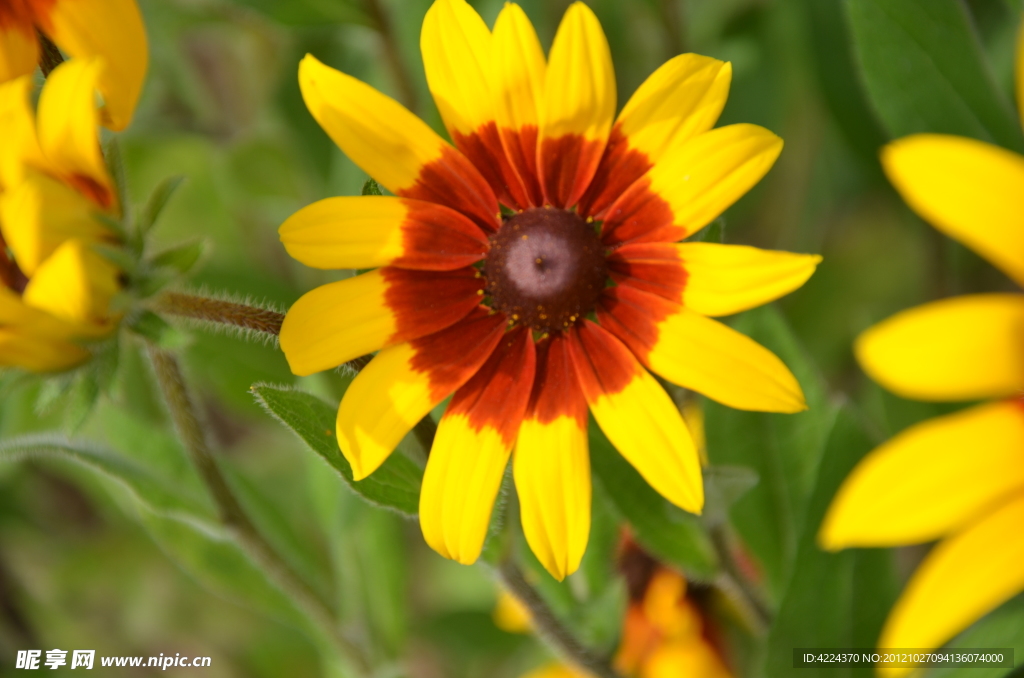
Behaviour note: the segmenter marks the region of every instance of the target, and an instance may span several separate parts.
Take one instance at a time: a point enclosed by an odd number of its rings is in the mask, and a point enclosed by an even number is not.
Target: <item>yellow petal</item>
[[[110,230],[93,216],[97,208],[95,204],[64,184],[38,172],[30,171],[19,185],[0,195],[0,229],[19,266],[27,276],[32,276],[43,261],[68,239],[76,238],[94,242],[109,240],[111,236]]]
[[[27,305],[21,295],[0,284],[0,325],[19,332],[39,338],[63,340],[74,339],[79,333],[79,329],[76,325],[55,317],[44,311]]]
[[[412,342],[397,344],[384,349],[355,377],[342,399],[337,418],[337,434],[340,449],[352,466],[354,478],[360,480],[376,470],[413,426],[449,395],[472,377],[488,358],[501,338],[505,323],[505,317],[478,309],[464,320],[445,330]]]
[[[30,104],[30,96],[33,83],[31,76],[22,76],[16,79],[0,84],[0,128],[5,131],[5,141],[0,147],[0,191],[13,189],[25,177],[25,166],[44,167],[45,163],[36,136],[35,117]]]
[[[351,359],[374,352],[386,345],[396,329],[394,312],[386,305],[385,298],[387,283],[381,271],[376,270],[364,274],[318,287],[303,295],[289,310],[281,327],[280,344],[291,369],[296,375],[306,375],[335,367]]]
[[[1024,296],[1011,294],[986,294],[957,297],[930,303],[901,312],[867,330],[859,336],[855,344],[855,353],[862,367],[869,376],[887,389],[904,397],[921,400],[953,401],[1008,396],[1024,390]]]
[[[662,644],[655,649],[645,663],[642,674],[643,678],[677,678],[681,676],[699,676],[703,678],[730,678],[731,675],[717,655],[711,645],[700,640],[684,640]]]
[[[535,31],[524,11],[517,4],[506,2],[495,23],[492,41],[493,50],[492,67],[492,92],[494,99],[494,114],[505,156],[518,180],[510,183],[509,190],[518,189],[521,193],[513,196],[522,207],[539,206],[543,201],[537,170],[537,145],[546,78],[546,65],[544,55]]]
[[[498,224],[498,204],[488,184],[468,160],[443,140],[425,123],[397,102],[358,80],[325,65],[308,54],[299,65],[299,81],[304,100],[313,117],[351,160],[391,192],[402,196],[436,202],[457,210],[494,230]]]
[[[487,238],[470,220],[453,210],[431,203],[384,196],[329,197],[301,209],[286,220],[279,230],[282,242],[290,255],[308,266],[327,269],[362,269],[390,265],[421,270],[451,270],[470,265],[483,258],[488,248]]]
[[[148,45],[143,21],[135,0],[56,0],[50,12],[50,21],[46,29],[52,39],[70,56],[83,59],[102,57],[104,67],[98,81],[98,87],[104,98],[103,124],[113,130],[121,130],[128,126],[140,95],[148,64]]]
[[[590,466],[586,431],[574,417],[562,416],[545,422],[529,417],[523,421],[516,444],[513,465],[515,483],[520,503],[521,520],[526,539],[531,549],[550,574],[559,581],[577,570],[586,548],[590,529],[591,495]]]
[[[971,248],[1020,282],[1024,284],[1024,157],[996,146],[968,138],[929,134],[922,134],[903,138],[888,145],[882,150],[882,162],[889,179],[907,202],[920,216],[937,228]]]
[[[0,326],[0,367],[19,367],[34,372],[47,372],[67,369],[87,359],[89,354],[86,350],[75,344],[63,341],[41,338],[37,336],[23,333],[14,328]]]
[[[443,120],[450,134],[470,134],[486,123],[495,121],[490,88],[492,47],[490,32],[478,13],[464,0],[435,0],[425,15],[422,26],[420,43],[427,83]]]
[[[426,542],[441,555],[465,564],[476,562],[484,544],[492,510],[516,436],[532,391],[535,362],[534,344],[530,332],[523,327],[507,333],[482,368],[455,393],[438,427],[424,477],[420,500],[420,523]]]
[[[520,678],[588,678],[588,674],[584,674],[566,665],[558,663],[551,663],[535,669],[524,675]]]
[[[68,322],[81,326],[84,334],[103,334],[113,328],[109,305],[112,298],[119,290],[118,278],[119,270],[105,258],[92,250],[87,243],[78,238],[67,241],[42,263],[30,279],[23,293],[24,303]]]
[[[113,204],[114,197],[112,181],[108,173],[99,143],[98,114],[96,107],[96,82],[102,66],[98,60],[74,59],[63,63],[51,72],[41,93],[38,105],[38,134],[41,148],[51,166],[101,207],[108,208]]]
[[[541,118],[540,113],[543,102],[546,70],[545,58],[534,28],[522,8],[518,4],[506,2],[494,25],[493,41],[492,80],[495,102],[495,115],[499,126],[514,130],[529,126],[538,127]]]
[[[470,313],[479,303],[483,280],[472,267],[450,272],[423,272],[384,268],[316,288],[301,297],[289,310],[282,325],[280,336],[281,347],[294,374],[305,375],[335,367],[351,359],[370,353],[388,345],[421,337],[448,327]]]
[[[621,242],[632,240],[669,242],[682,239],[707,225],[758,183],[773,165],[783,147],[782,139],[762,127],[748,124],[736,124],[711,130],[666,150],[663,156],[645,176],[638,180],[608,209],[604,225],[606,241]]]
[[[31,24],[14,23],[0,26],[0,83],[25,75],[33,74],[39,59],[39,47],[34,28]]]
[[[504,590],[500,593],[493,612],[492,617],[497,627],[509,633],[528,633],[533,629],[532,617],[527,607],[511,594]]]
[[[840,488],[822,524],[819,539],[824,547],[833,550],[856,546],[890,546],[926,542],[951,533],[972,522],[1002,498],[1024,489],[1024,407],[1015,402],[1000,402],[975,407],[958,413],[929,420],[911,427],[876,449],[857,466]]]
[[[751,247],[694,242],[675,245],[687,275],[683,295],[683,305],[697,313],[709,316],[729,315],[760,306],[786,295],[802,286],[815,270],[822,256],[759,249]]]
[[[713,127],[726,103],[731,77],[731,64],[696,54],[681,54],[668,61],[651,74],[636,91],[624,107],[617,120],[621,133],[628,141],[629,147],[645,154],[652,163],[656,162],[670,145],[681,144]]]
[[[616,101],[615,77],[608,44],[597,18],[583,2],[575,2],[567,10],[559,26],[551,49],[546,77],[545,95],[538,153],[540,178],[547,202],[557,207],[569,207],[575,204],[584,193],[599,164],[615,113]]]
[[[807,409],[799,383],[782,361],[770,351],[753,340],[721,323],[698,314],[680,305],[627,285],[608,290],[598,315],[600,322],[626,344],[648,368],[666,379],[731,407],[747,410],[792,413]]]
[[[888,618],[879,640],[879,648],[937,648],[987,613],[1024,589],[1024,530],[1024,496],[1017,496],[953,537],[947,538],[930,552],[911,578]],[[887,670],[886,675],[902,675],[907,670]]]
[[[425,540],[436,551],[445,557],[468,565],[477,560],[484,544],[493,507],[512,448],[493,427],[473,427],[465,414],[445,415],[440,422],[424,475],[420,498],[420,522]]]
[[[595,420],[611,442],[655,490],[675,505],[693,513],[701,513],[704,501],[702,478],[698,453],[679,411],[666,392],[640,364],[627,347],[598,325],[587,321],[571,337],[570,344],[572,357],[581,386]]]

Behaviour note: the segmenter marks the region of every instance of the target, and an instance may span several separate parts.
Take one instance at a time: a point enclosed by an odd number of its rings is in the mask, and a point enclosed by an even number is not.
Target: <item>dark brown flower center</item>
[[[505,221],[497,233],[491,236],[491,248],[486,259],[484,270],[487,281],[487,292],[492,298],[494,308],[507,314],[516,322],[544,332],[565,329],[593,310],[607,278],[607,267],[602,244],[593,225],[586,222],[574,212],[550,208],[532,208],[519,213]]]

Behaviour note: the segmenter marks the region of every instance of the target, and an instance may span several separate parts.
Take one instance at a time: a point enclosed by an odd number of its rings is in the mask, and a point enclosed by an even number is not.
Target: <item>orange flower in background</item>
[[[994,401],[916,424],[874,450],[855,468],[838,492],[821,527],[820,540],[824,548],[901,545],[941,540],[922,561],[890,614],[879,640],[879,647],[939,647],[994,608],[1024,590],[1024,308],[1023,294],[995,293],[962,296],[928,303],[902,312],[868,329],[856,341],[856,355],[865,372],[885,388],[909,399],[955,402],[987,398]],[[1024,156],[974,139],[924,133],[897,140],[883,149],[882,161],[888,177],[909,205],[933,226],[965,244],[1024,286]],[[1017,55],[1018,97],[1024,114],[1024,32]],[[886,669],[885,673],[902,674],[906,669]]]
[[[630,599],[623,623],[619,646],[614,658],[614,667],[621,675],[631,678],[729,678],[733,675],[724,664],[721,653],[709,635],[708,621],[701,609],[687,594],[687,583],[682,575],[657,563],[627,537],[620,560],[629,589]],[[499,627],[510,632],[528,632],[530,627],[528,611],[510,594],[502,593],[495,611],[495,620]],[[555,662],[526,674],[523,678],[587,678],[589,673]]]
[[[101,57],[103,65],[96,85],[106,101],[101,115],[103,124],[114,130],[124,129],[130,121],[140,94],[148,63],[148,48],[144,25],[135,0],[0,0],[0,83],[33,73],[41,58],[41,48],[38,33],[44,34],[71,57],[86,58]]]
[[[114,328],[115,319],[109,310],[110,300],[119,291],[118,269],[93,248],[99,243],[114,244],[118,238],[97,214],[116,219],[119,213],[115,192],[100,149],[95,90],[101,64],[96,60],[75,59],[58,66],[50,75],[40,95],[36,114],[30,104],[31,76],[24,76],[0,85],[0,127],[10,134],[0,150],[0,366],[19,366],[36,372],[68,368],[86,359],[89,353],[78,341],[103,337]]]
[[[799,384],[777,356],[710,317],[731,314],[766,303],[799,287],[812,273],[820,257],[680,240],[706,226],[762,178],[781,151],[783,141],[765,129],[744,123],[711,130],[725,104],[731,73],[729,64],[690,53],[664,63],[637,91],[616,118],[615,75],[605,37],[593,12],[578,1],[567,10],[546,60],[530,21],[516,4],[505,4],[492,31],[464,0],[436,0],[425,16],[420,44],[429,85],[454,147],[394,100],[307,55],[298,69],[302,94],[312,115],[351,159],[395,196],[331,197],[296,212],[280,229],[283,244],[295,259],[319,269],[378,269],[312,290],[291,306],[281,331],[281,346],[294,373],[308,375],[375,351],[381,351],[353,381],[339,407],[336,437],[358,480],[374,472],[421,417],[452,395],[437,432],[423,481],[419,516],[426,541],[443,556],[471,564],[481,551],[495,498],[511,454],[525,537],[543,565],[559,580],[577,569],[588,542],[591,492],[587,432],[587,408],[615,446],[663,497],[692,513],[702,510],[703,490],[697,451],[676,406],[649,371],[736,408],[792,413],[806,408]]]

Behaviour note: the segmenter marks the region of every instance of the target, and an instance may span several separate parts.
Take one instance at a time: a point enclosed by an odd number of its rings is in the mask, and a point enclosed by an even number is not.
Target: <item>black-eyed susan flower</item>
[[[967,295],[929,303],[900,313],[868,329],[856,340],[856,356],[867,374],[890,391],[908,398],[933,401],[993,400],[987,403],[912,426],[870,453],[849,476],[840,489],[821,528],[820,541],[827,548],[901,545],[941,540],[916,570],[890,615],[879,640],[879,647],[938,647],[992,609],[1024,589],[1024,377],[1024,294],[990,294]],[[928,134],[907,137],[887,145],[881,155],[886,174],[909,205],[931,224],[989,260],[1019,283],[1024,284],[1024,156],[968,138]],[[1018,51],[1018,94],[1024,104],[1024,39]]]
[[[98,75],[97,86],[106,101],[101,113],[103,125],[115,130],[123,129],[130,121],[140,94],[148,62],[148,48],[144,25],[135,0],[3,0],[0,4],[0,83],[34,72],[41,56],[38,34],[44,34],[70,56],[84,59],[101,58],[103,65]]]
[[[101,66],[97,60],[74,59],[57,67],[48,78],[39,97],[38,109],[34,114],[30,102],[31,76],[24,76],[0,85],[0,126],[7,136],[0,150],[0,290],[0,366],[16,365],[34,371],[49,371],[67,368],[85,359],[89,352],[77,342],[109,334],[115,323],[108,304],[119,288],[118,269],[94,248],[99,244],[116,242],[116,236],[100,215],[116,217],[119,210],[115,192],[99,146],[96,86]]]
[[[754,124],[712,128],[727,98],[730,64],[691,54],[675,57],[650,76],[616,118],[615,81],[608,46],[595,15],[579,1],[567,10],[546,60],[532,26],[518,5],[506,4],[491,31],[464,0],[437,0],[424,17],[421,45],[428,83],[454,147],[391,98],[307,55],[299,67],[300,88],[311,114],[349,157],[395,196],[337,197],[318,202],[294,214],[279,230],[289,254],[315,268],[380,268],[309,292],[291,307],[281,330],[281,345],[294,373],[305,375],[381,350],[353,381],[339,407],[336,437],[358,480],[373,472],[421,417],[454,393],[439,426],[423,481],[419,518],[427,543],[446,557],[470,564],[481,552],[492,506],[513,448],[513,472],[526,539],[545,567],[559,580],[577,569],[589,537],[591,491],[587,433],[587,407],[614,445],[662,495],[685,510],[700,512],[703,496],[699,458],[678,410],[649,371],[735,407],[793,413],[805,407],[800,387],[785,366],[768,350],[707,316],[725,315],[761,304],[799,287],[812,273],[818,257],[704,243],[676,243],[713,220],[767,173],[783,146],[780,138]]]

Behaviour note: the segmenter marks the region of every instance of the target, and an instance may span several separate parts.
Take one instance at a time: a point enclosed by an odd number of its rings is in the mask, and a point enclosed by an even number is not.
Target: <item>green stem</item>
[[[159,384],[179,437],[215,502],[222,522],[251,557],[285,593],[289,595],[320,627],[326,630],[338,649],[363,676],[371,673],[369,663],[361,650],[340,632],[333,612],[305,582],[301,580],[259,532],[235,497],[209,449],[207,438],[189,394],[178,362],[172,354],[158,347],[150,345],[149,352]]]
[[[772,613],[758,591],[754,588],[743,574],[730,548],[726,531],[724,526],[717,526],[709,529],[709,536],[723,569],[716,578],[715,584],[737,605],[753,631],[760,635],[768,629],[772,620]]]
[[[515,563],[507,560],[498,566],[497,572],[505,588],[529,610],[532,621],[539,635],[565,659],[577,667],[599,678],[621,678],[606,658],[600,656],[585,646],[566,628],[539,594],[526,580],[522,572]]]
[[[285,315],[275,311],[217,299],[174,292],[164,293],[157,301],[155,310],[171,315],[220,324],[227,325],[278,337]]]

